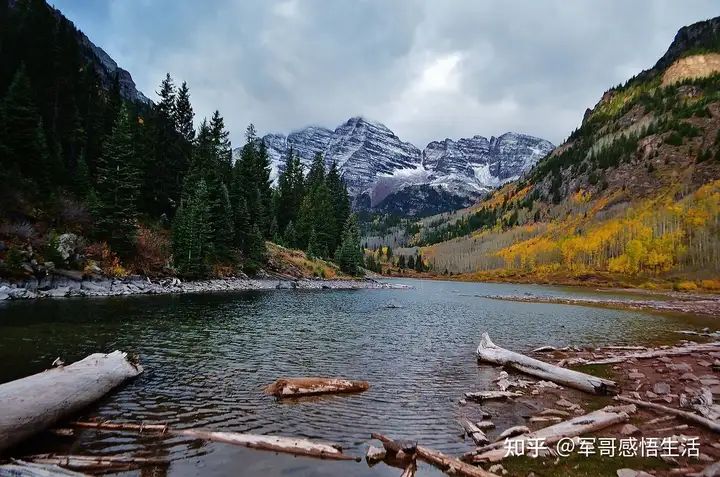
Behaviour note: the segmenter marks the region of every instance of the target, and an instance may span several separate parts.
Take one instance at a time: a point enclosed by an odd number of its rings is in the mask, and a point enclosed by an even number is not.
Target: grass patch
[[[511,476],[526,476],[531,472],[540,477],[563,477],[567,476],[582,477],[617,477],[617,469],[626,468],[647,470],[656,470],[669,469],[669,465],[658,458],[630,457],[614,457],[586,456],[573,453],[570,457],[560,458],[556,465],[554,460],[544,459],[535,459],[528,457],[515,457],[503,460],[502,464]]]
[[[611,365],[607,364],[592,364],[590,365],[579,365],[570,367],[571,369],[601,378],[608,379],[612,380],[615,379],[615,373]]]

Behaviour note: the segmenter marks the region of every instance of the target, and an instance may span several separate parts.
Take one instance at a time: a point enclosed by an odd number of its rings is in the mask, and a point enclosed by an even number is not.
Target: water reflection
[[[462,453],[472,446],[461,437],[454,419],[473,410],[457,405],[463,392],[484,389],[496,375],[496,369],[476,364],[473,354],[481,333],[487,330],[497,344],[520,351],[547,344],[556,346],[622,344],[678,339],[675,330],[711,326],[713,320],[574,306],[507,302],[477,298],[476,294],[584,294],[581,290],[515,285],[470,284],[451,282],[413,282],[414,290],[322,291],[278,291],[223,294],[42,301],[0,304],[0,381],[10,380],[44,369],[59,355],[69,362],[93,352],[120,349],[138,353],[147,372],[88,411],[88,415],[120,420],[170,423],[178,427],[206,427],[243,432],[284,434],[338,442],[354,453],[361,453],[372,431],[419,440],[442,451]],[[99,454],[130,452],[171,458],[170,475],[225,475],[231,473],[267,475],[397,475],[397,470],[346,463],[321,463],[195,441],[177,437],[161,440],[151,436],[85,431],[71,442],[51,444]],[[363,394],[277,401],[262,394],[262,388],[279,377],[303,375],[339,376],[370,381],[372,388]],[[166,470],[159,468],[145,471],[159,476]],[[528,412],[518,407],[517,415]]]

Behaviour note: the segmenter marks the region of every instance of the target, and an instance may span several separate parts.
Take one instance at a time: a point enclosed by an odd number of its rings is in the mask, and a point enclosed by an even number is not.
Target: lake
[[[473,405],[461,406],[458,402],[464,392],[491,388],[498,369],[477,364],[474,354],[482,332],[487,331],[497,345],[523,352],[542,345],[572,345],[637,344],[675,341],[683,337],[674,331],[715,326],[714,319],[565,305],[520,303],[479,298],[473,295],[531,294],[582,297],[599,293],[587,290],[544,286],[407,280],[395,280],[415,287],[407,290],[306,291],[287,290],[194,295],[63,299],[0,303],[0,383],[46,369],[57,356],[69,363],[94,352],[119,349],[138,354],[146,372],[87,411],[84,416],[135,422],[168,423],[179,428],[198,427],[254,433],[298,436],[340,443],[351,454],[363,455],[373,431],[399,438],[411,438],[442,451],[458,454],[474,448],[471,441],[463,439],[455,419],[464,414],[473,419]],[[199,475],[314,475],[397,476],[400,471],[381,464],[371,469],[364,463],[319,461],[179,438],[166,439],[122,433],[83,431],[74,438],[37,438],[20,450],[31,452],[48,450],[89,454],[144,453],[173,460],[166,473],[174,476]],[[262,388],[281,376],[336,376],[369,380],[372,389],[362,394],[282,401],[263,395]],[[498,426],[523,422],[519,412],[492,418]],[[436,475],[434,471],[423,465],[417,475]],[[165,469],[155,469],[152,475],[161,475]]]

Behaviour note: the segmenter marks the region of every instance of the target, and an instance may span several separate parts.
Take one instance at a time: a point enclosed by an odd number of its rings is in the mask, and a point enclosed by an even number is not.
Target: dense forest
[[[42,0],[2,1],[0,10],[0,274],[15,277],[41,275],[57,268],[119,276],[135,273],[150,275],[176,274],[188,277],[219,276],[258,272],[268,260],[266,240],[307,251],[310,256],[336,260],[346,274],[361,273],[362,257],[357,219],[351,213],[347,191],[336,166],[326,169],[323,158],[318,155],[307,175],[291,150],[276,188],[271,184],[268,153],[252,124],[247,128],[240,158],[233,160],[229,134],[219,110],[196,125],[188,84],[176,85],[169,73],[160,84],[155,103],[123,96],[119,76],[108,83],[98,74],[97,58],[80,40],[80,34],[71,23]]]

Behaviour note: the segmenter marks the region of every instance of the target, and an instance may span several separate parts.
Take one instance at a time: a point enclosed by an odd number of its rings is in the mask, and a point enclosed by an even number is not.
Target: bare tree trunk
[[[114,431],[121,430],[142,432],[147,431],[155,432],[161,435],[179,435],[202,440],[218,442],[258,449],[333,460],[350,460],[361,461],[359,457],[350,456],[343,453],[339,445],[330,443],[318,443],[306,439],[238,433],[234,432],[224,432],[200,429],[171,429],[164,425],[149,425],[103,422],[75,422],[72,426],[105,431]]]
[[[107,354],[93,354],[68,366],[62,366],[0,385],[0,450],[5,449],[49,427],[65,417],[74,414],[99,399],[126,380],[142,373],[142,367],[129,361],[126,353],[118,351]]]
[[[477,350],[477,355],[479,360],[510,367],[527,374],[587,392],[597,394],[616,394],[616,382],[560,367],[501,348],[494,344],[487,333],[483,333],[481,342]]]
[[[629,403],[663,412],[667,414],[671,414],[712,430],[713,432],[720,433],[720,421],[714,421],[693,413],[673,408],[650,402],[629,398],[622,396],[617,396],[616,399],[620,401]]]
[[[608,406],[608,407],[553,425],[546,427],[530,433],[506,440],[502,440],[481,448],[474,452],[465,455],[464,460],[477,463],[486,462],[496,462],[506,458],[508,441],[514,441],[518,442],[532,440],[541,441],[548,445],[557,442],[563,438],[569,438],[596,431],[629,420],[629,414],[635,411],[635,406],[620,406],[616,407]]]

